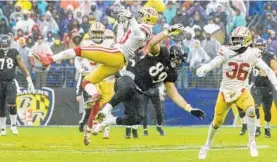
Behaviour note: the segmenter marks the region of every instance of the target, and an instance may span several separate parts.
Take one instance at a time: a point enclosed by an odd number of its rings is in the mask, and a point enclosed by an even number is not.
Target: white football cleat
[[[250,141],[248,144],[248,145],[250,152],[250,153],[252,157],[258,157],[258,150],[256,144],[256,142],[254,141]]]
[[[206,145],[202,146],[202,147],[199,153],[199,159],[203,160],[204,159],[207,157],[207,154],[210,149],[207,145]]]
[[[103,134],[103,139],[109,139],[109,129],[110,128],[106,127]]]
[[[108,116],[109,116],[113,115],[111,113],[111,109],[108,107],[104,106],[104,108],[102,110],[98,112],[94,119],[98,122],[100,123],[106,120],[107,120]]]
[[[14,135],[18,135],[18,133],[19,135],[18,130],[16,126],[11,126],[11,130]]]
[[[0,136],[6,136],[7,134],[6,129],[1,129]]]

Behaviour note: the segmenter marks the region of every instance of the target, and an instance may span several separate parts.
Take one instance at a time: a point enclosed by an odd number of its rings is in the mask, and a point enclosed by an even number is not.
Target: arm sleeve
[[[80,57],[75,57],[74,62],[75,67],[77,71],[82,68],[80,61]]]
[[[143,33],[140,29],[140,25],[139,25],[134,17],[129,20],[131,29],[133,31],[134,35],[138,36],[142,34]]]
[[[224,56],[216,56],[212,61],[207,64],[203,65],[203,67],[204,65],[207,72],[208,72],[220,66],[225,60]]]
[[[268,78],[274,87],[276,91],[277,89],[277,79],[274,72],[273,71],[261,58],[258,58],[258,59],[255,66],[262,70],[264,70],[268,77]]]
[[[119,42],[120,42],[120,41],[122,38],[124,34],[124,30],[123,23],[118,23],[117,28],[117,37],[116,35],[117,40],[115,41]]]

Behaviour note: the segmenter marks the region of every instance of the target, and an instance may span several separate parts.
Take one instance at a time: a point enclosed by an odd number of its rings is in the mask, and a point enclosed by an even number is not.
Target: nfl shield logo
[[[29,92],[25,89],[20,88],[20,93],[18,93],[16,101],[16,105],[18,114],[18,118],[17,121],[19,125],[28,126],[46,126],[50,120],[51,119],[54,108],[54,100],[55,98],[53,89],[45,87],[41,88],[43,89],[38,89],[33,92]]]

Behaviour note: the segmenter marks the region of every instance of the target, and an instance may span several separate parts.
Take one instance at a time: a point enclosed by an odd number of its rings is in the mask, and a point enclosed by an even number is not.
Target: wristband
[[[185,105],[184,109],[189,112],[191,112],[192,108],[190,105],[191,104],[186,104],[188,105]]]
[[[30,76],[27,76],[26,79],[28,83],[32,83],[32,80]]]
[[[163,31],[163,32],[167,37],[169,35],[169,31],[167,30]]]

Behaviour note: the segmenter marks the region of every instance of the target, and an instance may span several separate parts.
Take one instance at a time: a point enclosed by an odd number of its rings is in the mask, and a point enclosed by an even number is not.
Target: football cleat
[[[242,127],[240,132],[239,135],[244,135],[246,133],[247,129],[247,124],[242,124]]]
[[[90,137],[91,131],[88,129],[86,129],[84,135],[84,140],[83,141],[86,146],[89,145],[90,141]]]
[[[85,124],[84,122],[79,122],[79,132],[84,132],[84,128]]]
[[[0,136],[6,136],[7,134],[6,129],[1,129]]]
[[[103,139],[109,139],[109,127],[106,127],[103,134]]]
[[[138,135],[137,129],[132,129],[132,134],[134,139],[138,139],[139,138]]]
[[[18,131],[17,127],[14,125],[12,127],[11,125],[11,130],[14,135],[18,135],[19,134]]]
[[[256,127],[255,137],[257,137],[261,135],[261,132],[260,127]]]
[[[126,128],[125,133],[125,137],[126,139],[130,139],[131,137],[131,128]]]
[[[161,136],[165,136],[167,134],[163,131],[162,127],[158,126],[157,125],[156,129],[160,134]]]
[[[97,133],[96,130],[95,130],[98,123],[94,121],[93,123],[92,130],[92,135],[94,135],[94,136],[98,135],[98,131]]]
[[[256,143],[255,141],[250,141],[248,145],[250,152],[251,156],[254,157],[258,157],[258,152],[257,148]]]
[[[37,59],[46,67],[47,67],[53,63],[54,61],[51,55],[47,54],[48,55],[44,55],[37,53],[33,53],[33,56]]]
[[[144,136],[148,136],[148,130],[144,130],[143,135]]]
[[[202,146],[202,147],[199,153],[199,159],[203,160],[204,159],[207,157],[207,154],[210,148],[206,145]]]
[[[266,138],[270,138],[271,136],[270,128],[265,128],[265,136]]]
[[[98,122],[100,123],[104,121],[105,119],[106,121],[108,116],[112,116],[111,111],[104,107],[101,111],[98,112],[94,119]]]

